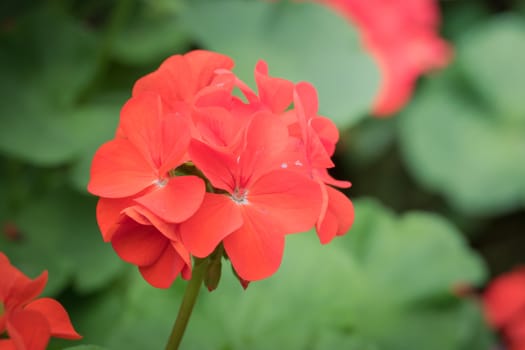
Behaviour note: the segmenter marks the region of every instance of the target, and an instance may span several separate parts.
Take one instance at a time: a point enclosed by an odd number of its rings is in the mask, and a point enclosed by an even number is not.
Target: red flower
[[[295,172],[279,168],[278,155],[286,146],[288,137],[286,126],[268,112],[257,112],[251,119],[245,131],[244,144],[238,152],[224,152],[199,141],[193,141],[190,150],[191,159],[209,180],[214,187],[227,192],[223,194],[207,193],[202,206],[193,217],[181,224],[181,233],[183,241],[193,255],[200,257],[208,256],[221,241],[238,275],[244,280],[251,281],[262,279],[274,273],[280,265],[284,247],[284,235],[291,233],[306,231],[314,224],[320,209],[320,192],[316,183],[306,177]]]
[[[45,350],[51,336],[68,339],[80,339],[81,337],[73,328],[66,310],[56,300],[49,298],[35,299],[43,290],[47,282],[47,270],[35,279],[31,280],[12,265],[4,254],[0,252],[0,336],[6,331],[9,339],[0,338],[0,349],[11,350]]]
[[[294,90],[301,90],[303,85],[294,86],[293,82],[269,76],[266,64],[262,61],[257,64],[255,71],[258,95],[230,71],[234,63],[225,56],[203,51],[196,51],[182,56],[174,56],[165,61],[157,71],[139,80],[135,85],[133,96],[124,106],[115,139],[103,145],[95,155],[88,190],[101,197],[97,209],[97,218],[104,240],[112,243],[113,248],[122,259],[137,266],[145,279],[155,287],[167,288],[179,274],[188,279],[191,274],[191,255],[205,258],[222,244],[240,280],[246,283],[267,277],[276,271],[282,259],[285,235],[309,230],[316,224],[322,242],[326,243],[335,236],[346,233],[353,220],[353,207],[346,197],[326,184],[347,188],[350,183],[330,178],[326,169],[333,166],[331,159],[339,134],[332,121],[317,115],[317,96],[313,87],[295,99],[297,113],[287,111],[294,100]],[[246,102],[232,93],[235,86],[243,92]],[[300,169],[286,166],[301,161],[309,166]]]
[[[380,68],[383,79],[379,93],[374,103],[373,112],[377,115],[384,116],[392,114],[401,109],[408,101],[415,86],[415,82],[420,75],[432,69],[444,67],[451,60],[451,50],[447,43],[437,35],[440,20],[437,2],[433,0],[316,0],[335,9],[358,27],[361,32],[364,45],[371,52]]]
[[[525,349],[525,265],[494,279],[486,290],[483,296],[484,306],[487,320],[493,327],[501,332],[506,344],[510,350],[521,350]]]

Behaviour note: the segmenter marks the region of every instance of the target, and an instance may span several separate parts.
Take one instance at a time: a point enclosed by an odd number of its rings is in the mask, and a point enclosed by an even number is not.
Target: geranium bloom
[[[380,91],[374,103],[373,111],[376,115],[383,116],[395,113],[407,103],[411,95],[418,77],[427,71],[445,66],[451,59],[451,50],[447,43],[437,35],[440,20],[437,0],[316,0],[336,10],[358,27],[362,36],[363,43],[373,56],[379,66],[382,76]]]
[[[95,155],[88,190],[101,197],[97,209],[97,218],[104,240],[110,243],[122,259],[137,266],[145,279],[155,287],[167,288],[178,275],[188,279],[191,275],[191,255],[204,259],[216,251],[221,257],[223,248],[239,278],[244,284],[270,276],[277,270],[282,259],[286,235],[306,231],[316,226],[322,243],[326,243],[336,236],[347,232],[353,220],[353,207],[347,198],[329,185],[348,187],[350,183],[333,179],[327,173],[339,134],[333,123],[327,118],[317,116],[317,96],[314,88],[308,85],[309,89],[286,80],[269,76],[265,61],[258,62],[255,71],[257,94],[231,72],[233,62],[225,56],[205,51],[195,51],[182,56],[178,55],[166,60],[159,69],[139,80],[133,90],[133,95],[123,108],[115,139],[103,145]],[[243,91],[244,99],[232,93],[236,87]],[[293,101],[298,111],[290,110]],[[306,167],[297,167],[302,160]]]
[[[43,298],[35,299],[43,290],[47,282],[47,270],[35,279],[31,280],[12,265],[4,254],[0,252],[0,336],[7,331],[8,339],[0,338],[0,350],[45,350],[51,336],[67,339],[80,339],[81,337],[73,328],[66,310],[56,300],[49,298]]]
[[[267,277],[275,272],[279,266],[282,258],[285,234],[307,231],[315,222],[320,210],[320,192],[316,183],[307,177],[285,169],[279,169],[278,156],[286,147],[288,138],[286,126],[269,113],[259,112],[252,117],[246,129],[244,146],[237,152],[224,152],[198,141],[194,141],[190,148],[190,155],[195,164],[206,176],[216,188],[227,192],[223,194],[208,193],[200,209],[192,218],[181,224],[182,239],[192,254],[202,258],[209,255],[221,241],[238,275],[244,280],[253,281]]]
[[[493,280],[483,295],[483,299],[487,320],[494,328],[500,331],[509,350],[525,350],[525,266],[522,266]]]

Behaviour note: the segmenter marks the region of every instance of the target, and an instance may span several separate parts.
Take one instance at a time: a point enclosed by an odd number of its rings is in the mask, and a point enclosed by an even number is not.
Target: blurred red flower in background
[[[500,332],[506,345],[509,350],[525,350],[525,266],[521,266],[508,273],[502,275],[493,280],[487,288],[483,296],[484,305],[486,317],[490,325]]]
[[[450,46],[438,36],[438,29],[440,22],[440,16],[437,1],[432,0],[315,0],[334,9],[358,27],[361,33],[364,46],[370,51],[379,66],[382,76],[381,86],[373,107],[373,114],[380,116],[386,116],[397,112],[407,103],[411,96],[417,79],[420,75],[430,70],[443,67],[450,61],[452,54]]]
[[[51,336],[66,339],[80,339],[81,337],[74,329],[66,311],[59,302],[50,298],[43,298],[35,299],[43,290],[47,282],[47,270],[32,281],[12,265],[4,254],[0,251],[0,336],[7,331],[8,339],[0,338],[0,350],[44,350],[47,346]]]

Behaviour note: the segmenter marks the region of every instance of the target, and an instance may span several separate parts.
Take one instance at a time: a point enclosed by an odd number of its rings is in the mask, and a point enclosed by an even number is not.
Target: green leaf
[[[24,209],[16,221],[23,235],[23,240],[7,243],[4,249],[15,265],[34,276],[46,269],[49,270],[49,282],[46,289],[46,294],[57,294],[72,278],[75,289],[85,293],[100,289],[112,280],[121,272],[124,265],[109,246],[102,241],[95,219],[95,199],[82,196],[66,191],[59,191],[51,194],[32,203]]]
[[[248,83],[252,83],[254,66],[259,59],[267,60],[271,75],[282,77],[295,81],[310,81],[318,89],[321,113],[331,118],[341,127],[349,126],[364,116],[369,110],[379,84],[379,73],[370,56],[363,51],[356,29],[346,20],[324,6],[306,2],[229,1],[188,1],[185,8],[181,13],[181,18],[187,29],[206,48],[218,51],[231,56],[236,62],[235,72]]]
[[[525,19],[521,16],[509,14],[496,17],[474,28],[468,33],[462,37],[458,44],[457,48],[459,63],[473,86],[481,92],[487,101],[495,110],[495,116],[520,125],[525,131],[525,104],[523,96],[523,91],[525,79],[525,26]]]
[[[485,276],[484,267],[479,257],[470,250],[459,232],[445,220],[433,214],[412,213],[400,218],[374,202],[359,200],[356,204],[356,224],[346,236],[336,239],[328,245],[322,247],[313,232],[289,237],[284,260],[278,272],[268,279],[251,283],[245,292],[226,265],[223,271],[223,278],[218,289],[209,294],[203,287],[181,348],[198,349],[332,349],[339,348],[361,350],[443,350],[487,349],[489,343],[479,306],[475,301],[458,299],[451,291],[458,284],[480,285]],[[114,350],[123,349],[162,348],[167,340],[186,282],[179,280],[175,283],[175,290],[160,290],[149,287],[136,272],[135,277],[118,298],[123,304],[118,324],[112,323],[113,330],[104,343]],[[105,313],[106,307],[88,309],[92,318]]]
[[[71,109],[78,95],[91,80],[96,68],[96,39],[93,34],[82,27],[71,18],[51,7],[42,7],[19,19],[12,30],[3,33],[0,37],[0,72],[3,82],[0,88],[0,150],[14,156],[39,165],[53,165],[71,158],[76,154],[81,146],[72,130]]]
[[[154,63],[158,64],[161,60],[177,52],[181,52],[185,47],[189,46],[189,39],[186,33],[182,30],[181,25],[176,14],[161,10],[154,11],[154,5],[149,2],[141,5],[140,9],[128,24],[125,29],[119,32],[115,39],[111,48],[113,56],[122,62],[129,64],[143,64]]]
[[[399,139],[404,158],[411,173],[428,189],[443,194],[454,207],[467,214],[485,214],[494,215],[525,205],[525,187],[522,182],[525,177],[525,129],[511,125],[501,118],[492,115],[482,106],[483,102],[468,98],[453,79],[444,75],[435,78],[420,93],[399,119]]]

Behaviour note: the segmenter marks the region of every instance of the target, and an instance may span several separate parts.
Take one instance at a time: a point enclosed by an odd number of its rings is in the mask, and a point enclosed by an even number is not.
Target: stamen
[[[166,178],[162,179],[158,179],[154,181],[154,185],[156,185],[156,186],[161,188],[166,186],[168,182],[168,179]]]
[[[249,203],[246,197],[248,193],[248,191],[244,189],[242,189],[236,188],[233,193],[231,197],[233,201],[237,204],[241,205],[245,205],[249,204]]]

